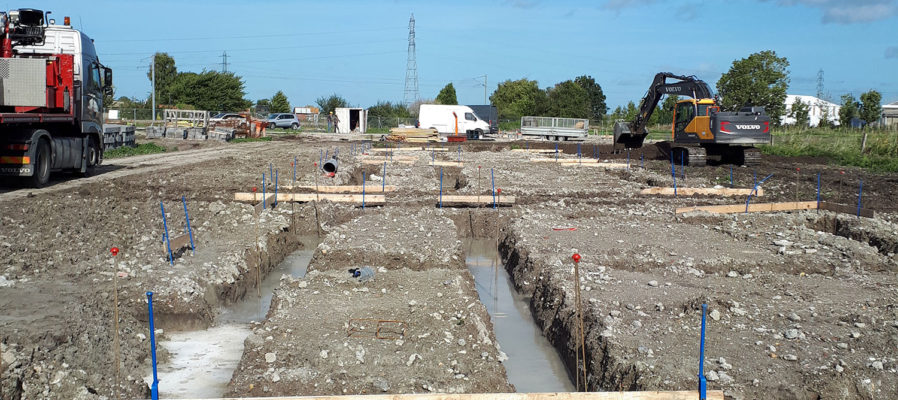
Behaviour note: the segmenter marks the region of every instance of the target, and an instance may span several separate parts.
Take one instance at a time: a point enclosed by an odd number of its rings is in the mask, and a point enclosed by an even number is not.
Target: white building
[[[898,101],[882,105],[882,125],[890,129],[898,127]]]
[[[786,110],[785,115],[780,118],[783,125],[792,125],[796,123],[796,119],[791,116],[792,106],[798,99],[809,107],[809,126],[814,127],[819,125],[824,113],[826,113],[828,121],[834,125],[839,125],[839,115],[840,105],[812,96],[802,95],[787,95],[785,102]]]

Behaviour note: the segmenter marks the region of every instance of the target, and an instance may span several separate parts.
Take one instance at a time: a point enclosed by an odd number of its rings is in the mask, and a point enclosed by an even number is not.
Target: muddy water
[[[159,386],[160,398],[218,398],[222,396],[242,356],[244,339],[251,333],[250,322],[263,320],[270,306],[273,290],[278,287],[281,276],[303,277],[317,245],[317,238],[302,238],[303,248],[289,255],[262,281],[261,296],[257,292],[248,294],[244,300],[223,308],[213,327],[204,330],[166,333],[168,340],[157,343],[172,355],[168,363],[158,365]],[[149,370],[144,380],[152,384],[152,370]]]
[[[571,392],[575,389],[557,352],[545,338],[533,320],[529,307],[529,299],[519,294],[514,288],[498,254],[495,239],[467,239],[464,245],[466,252],[466,263],[475,280],[477,291],[482,302],[486,307],[492,319],[496,337],[502,349],[508,355],[508,360],[503,363],[506,369],[509,382],[515,386],[518,392],[528,393],[543,392]]]

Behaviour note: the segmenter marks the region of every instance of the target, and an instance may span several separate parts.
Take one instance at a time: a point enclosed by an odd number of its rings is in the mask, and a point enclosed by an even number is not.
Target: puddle
[[[168,340],[157,343],[172,355],[168,363],[158,365],[159,389],[160,398],[219,398],[223,395],[232,376],[243,354],[244,340],[251,333],[250,322],[263,320],[270,306],[273,290],[279,286],[281,275],[289,275],[295,277],[305,277],[306,269],[314,253],[318,238],[301,238],[303,248],[288,255],[263,281],[261,287],[261,298],[257,292],[247,294],[244,300],[223,308],[213,327],[204,330],[166,333]],[[152,370],[150,369],[144,379],[148,384],[152,384]]]
[[[466,239],[464,246],[466,253],[466,263],[475,280],[477,290],[482,303],[486,306],[492,320],[496,337],[502,349],[508,356],[508,360],[504,362],[509,382],[515,386],[518,392],[527,393],[570,392],[576,391],[557,352],[543,335],[533,319],[529,306],[529,299],[518,293],[515,289],[505,269],[502,265],[494,239]]]

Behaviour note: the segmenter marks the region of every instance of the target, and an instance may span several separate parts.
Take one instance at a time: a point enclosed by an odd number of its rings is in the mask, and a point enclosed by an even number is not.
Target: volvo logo
[[[667,92],[680,92],[682,91],[682,87],[668,87],[664,89]]]
[[[757,130],[761,129],[761,126],[759,125],[745,125],[735,124],[736,128],[742,130],[746,130],[753,129]]]

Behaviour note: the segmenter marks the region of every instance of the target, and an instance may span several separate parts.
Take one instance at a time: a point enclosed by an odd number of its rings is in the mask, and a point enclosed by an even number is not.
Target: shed
[[[892,128],[898,128],[898,101],[897,101],[882,106],[882,123],[883,127]]]
[[[337,127],[337,133],[366,133],[367,129],[367,109],[359,108],[335,108],[335,114],[339,121]]]

